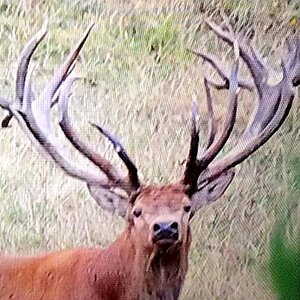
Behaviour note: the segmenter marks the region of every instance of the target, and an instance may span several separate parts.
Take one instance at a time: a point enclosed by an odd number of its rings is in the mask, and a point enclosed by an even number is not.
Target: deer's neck
[[[178,299],[180,291],[184,281],[188,266],[188,253],[191,240],[190,229],[185,239],[182,242],[167,249],[158,249],[154,247],[145,247],[139,244],[129,227],[123,233],[117,241],[104,251],[101,255],[98,266],[99,278],[99,284],[101,279],[109,283],[107,286],[112,293],[117,283],[118,295],[122,294],[121,299],[143,299],[152,300],[156,299],[167,300],[173,300]],[[114,287],[108,287],[113,281]],[[116,297],[113,299],[120,299]]]

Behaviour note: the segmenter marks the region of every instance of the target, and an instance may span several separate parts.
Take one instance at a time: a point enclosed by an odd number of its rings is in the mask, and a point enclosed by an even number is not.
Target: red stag
[[[211,55],[198,54],[214,67],[224,82],[220,83],[205,78],[210,131],[205,151],[198,157],[199,130],[197,122],[197,106],[193,106],[190,147],[183,177],[177,183],[160,186],[144,185],[139,181],[137,169],[121,144],[107,131],[95,124],[91,125],[112,142],[117,153],[128,169],[128,175],[122,176],[111,163],[83,142],[71,123],[68,114],[68,100],[74,79],[71,75],[79,53],[92,29],[91,25],[44,90],[38,96],[34,94],[32,88],[32,70],[29,66],[30,60],[35,50],[46,35],[46,30],[42,29],[28,42],[22,51],[16,78],[16,101],[10,101],[0,98],[0,106],[9,113],[2,123],[2,127],[7,127],[11,118],[15,118],[23,130],[36,146],[62,169],[68,175],[86,182],[91,195],[104,210],[117,213],[126,219],[126,227],[118,239],[106,249],[86,249],[68,250],[32,257],[0,257],[0,299],[90,299],[141,299],[178,299],[188,268],[188,256],[191,240],[191,233],[189,223],[196,211],[206,204],[217,200],[229,186],[235,174],[234,168],[248,157],[271,138],[285,120],[290,110],[294,96],[293,88],[300,84],[300,41],[289,43],[287,56],[282,63],[282,80],[276,85],[268,85],[268,69],[259,55],[247,39],[237,36],[228,25],[222,28],[207,20],[207,25],[224,41],[234,48],[235,58],[230,75],[222,66],[219,60]],[[236,118],[238,99],[238,91],[241,87],[257,93],[256,106],[245,130],[234,147],[223,157],[216,159],[232,132]],[[51,128],[50,119],[51,108],[57,104],[59,109],[59,125],[65,136],[75,149],[97,166],[105,176],[78,167],[67,158]],[[227,113],[222,129],[218,130],[210,91],[211,87],[230,90]],[[249,70],[252,79],[248,81],[238,77],[238,68],[240,57]]]

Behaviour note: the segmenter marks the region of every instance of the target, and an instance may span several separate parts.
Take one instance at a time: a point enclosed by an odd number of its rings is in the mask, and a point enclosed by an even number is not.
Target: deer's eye
[[[190,205],[186,205],[185,207],[184,205],[184,211],[188,213],[191,209],[191,206]]]
[[[135,209],[133,212],[133,214],[137,219],[140,215],[141,217],[142,211],[141,209],[140,209]]]

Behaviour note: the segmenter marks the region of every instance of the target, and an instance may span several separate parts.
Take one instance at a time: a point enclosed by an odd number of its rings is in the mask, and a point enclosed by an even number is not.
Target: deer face
[[[171,186],[155,187],[151,186],[141,190],[141,192],[137,197],[132,207],[129,212],[129,219],[138,238],[139,242],[141,242],[146,246],[168,247],[182,242],[186,239],[191,210],[191,202],[188,196],[184,192],[183,188],[179,185],[169,185]]]

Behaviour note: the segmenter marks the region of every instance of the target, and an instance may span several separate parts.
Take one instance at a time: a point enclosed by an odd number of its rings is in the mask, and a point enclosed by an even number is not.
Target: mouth
[[[176,233],[168,234],[169,235],[160,234],[153,237],[152,240],[153,244],[160,245],[172,245],[178,242],[179,236],[177,231]]]

